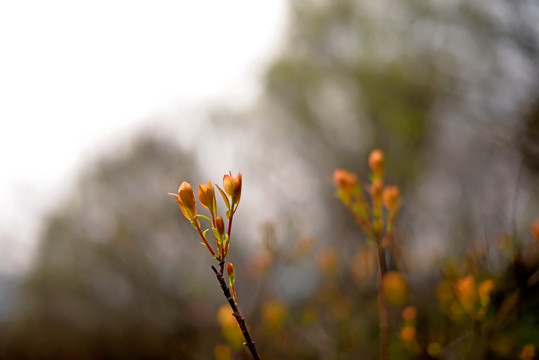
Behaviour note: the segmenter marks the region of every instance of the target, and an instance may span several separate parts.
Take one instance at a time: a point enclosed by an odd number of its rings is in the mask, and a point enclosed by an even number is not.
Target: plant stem
[[[245,321],[236,304],[231,293],[229,288],[226,283],[223,276],[223,270],[219,271],[212,264],[211,268],[215,272],[217,279],[226,298],[233,312],[233,316],[235,317],[244,337],[246,341],[246,345],[249,349],[254,360],[260,360],[260,357],[257,351],[254,343],[248,331]],[[223,263],[222,261],[219,268],[223,269]]]
[[[389,360],[389,355],[388,351],[389,347],[389,321],[388,306],[386,296],[383,285],[383,278],[387,270],[387,266],[385,258],[385,249],[378,244],[377,246],[378,260],[378,292],[379,314],[380,343],[380,360]]]

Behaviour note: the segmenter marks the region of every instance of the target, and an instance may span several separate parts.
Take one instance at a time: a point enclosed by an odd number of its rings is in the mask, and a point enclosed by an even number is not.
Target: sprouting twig
[[[388,350],[389,346],[389,317],[387,300],[383,285],[383,278],[387,270],[387,265],[385,259],[385,251],[379,244],[377,248],[378,256],[378,292],[379,314],[380,342],[380,360],[388,360],[389,358]]]
[[[260,357],[256,349],[256,347],[248,331],[245,321],[236,304],[229,288],[224,279],[223,274],[223,270],[218,271],[216,267],[212,265],[211,268],[215,272],[217,279],[226,298],[233,312],[233,316],[235,317],[238,324],[246,341],[246,345],[249,349],[252,355],[253,359],[260,360]],[[219,268],[223,269],[223,263],[221,263]]]

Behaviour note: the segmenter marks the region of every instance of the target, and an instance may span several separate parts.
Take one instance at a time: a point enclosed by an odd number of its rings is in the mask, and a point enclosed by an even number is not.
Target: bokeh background
[[[1,181],[0,186],[0,354],[7,359],[247,359],[214,277],[209,256],[167,192],[174,192],[182,181],[219,183],[226,172],[243,173],[243,197],[235,221],[230,260],[236,265],[239,302],[264,359],[374,359],[378,357],[376,293],[371,252],[346,210],[333,195],[332,174],[335,168],[347,168],[368,181],[367,155],[375,147],[386,152],[387,181],[402,188],[403,204],[389,261],[391,269],[405,274],[409,288],[404,299],[391,307],[392,358],[458,358],[515,359],[527,343],[539,346],[538,245],[529,229],[539,212],[539,5],[533,0],[456,1],[276,0],[264,4],[249,1],[213,2],[95,2],[83,4],[64,1],[1,3],[0,10]],[[483,333],[469,335],[478,325],[460,307],[444,304],[443,286],[469,274],[496,282]],[[418,350],[402,341],[400,312],[407,304],[418,307]]]

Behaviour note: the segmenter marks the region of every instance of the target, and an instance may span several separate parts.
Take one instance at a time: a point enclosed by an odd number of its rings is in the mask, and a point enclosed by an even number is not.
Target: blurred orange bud
[[[378,199],[382,196],[383,186],[382,181],[380,180],[374,180],[370,187],[370,194],[373,199]]]
[[[302,322],[305,325],[315,325],[319,323],[319,313],[316,307],[311,307],[306,309],[303,315]]]
[[[537,243],[539,243],[539,218],[537,218],[537,220],[536,218],[532,224],[531,229],[531,231],[533,236]]]
[[[408,285],[406,280],[402,274],[396,271],[390,271],[384,275],[382,282],[385,293],[389,302],[395,305],[402,305],[407,302],[408,296]]]
[[[280,331],[283,327],[285,323],[288,313],[288,309],[287,305],[283,302],[279,300],[269,300],[263,304],[262,309],[262,314],[265,324],[271,329],[275,331]]]
[[[385,157],[383,152],[379,149],[375,149],[370,153],[368,161],[369,166],[374,173],[379,174],[383,174]]]
[[[402,317],[405,322],[414,323],[417,317],[417,311],[416,307],[412,306],[407,306],[402,312]]]
[[[217,310],[217,319],[222,329],[222,333],[224,337],[232,348],[239,350],[242,346],[244,339],[243,335],[235,317],[234,317],[233,313],[228,304],[224,304]]]
[[[454,286],[456,295],[458,299],[467,312],[471,313],[476,303],[477,295],[475,285],[475,277],[471,274],[457,280]]]
[[[356,175],[346,170],[340,169],[334,170],[333,178],[333,182],[336,188],[340,189],[351,190],[354,186],[358,184],[358,179]]]
[[[233,264],[230,262],[228,262],[226,268],[228,276],[231,277],[231,276],[233,277],[235,273],[235,270]]]
[[[313,238],[306,236],[301,236],[297,241],[296,245],[297,251],[300,255],[308,253],[313,247],[314,243],[314,242]]]
[[[232,293],[234,302],[237,303],[237,297],[234,285],[235,283],[235,270],[233,264],[230,262],[228,262],[226,268],[229,279],[229,283]]]
[[[316,260],[319,267],[324,273],[328,275],[332,275],[336,273],[337,269],[338,259],[338,255],[335,249],[329,247],[324,249],[319,252]]]
[[[229,174],[225,174],[223,178],[223,186],[224,190],[228,196],[232,199],[232,203],[237,205],[239,202],[241,197],[242,179],[242,174],[239,172],[235,179],[230,171]]]
[[[440,354],[442,350],[441,344],[437,342],[430,342],[427,347],[427,353],[432,357],[438,357]]]
[[[222,217],[221,216],[217,216],[215,220],[216,224],[216,227],[219,233],[219,234],[223,235],[225,231],[224,221]]]
[[[238,328],[239,331],[239,328],[236,318],[233,315],[232,311],[229,306],[228,304],[224,304],[219,307],[219,308],[217,312],[217,320],[221,327],[226,328]]]
[[[534,360],[536,359],[536,355],[535,346],[532,344],[526,344],[522,349],[520,353],[520,358],[524,360]]]
[[[214,351],[215,359],[218,360],[231,360],[231,352],[230,348],[226,345],[217,345],[214,347]]]
[[[191,221],[195,221],[197,213],[196,208],[195,199],[192,187],[187,181],[183,181],[180,186],[178,190],[178,195],[169,193],[169,195],[177,199],[180,209],[186,218]]]
[[[401,340],[406,343],[414,341],[416,337],[417,332],[414,326],[406,325],[401,329],[400,336]]]
[[[216,201],[213,187],[210,180],[207,184],[198,184],[198,194],[199,200],[202,205],[209,210],[213,217],[217,212]]]
[[[375,269],[375,261],[377,254],[374,253],[374,251],[378,251],[373,247],[365,246],[358,250],[358,251],[353,257],[350,262],[350,271],[354,279],[358,285],[362,286],[371,279]]]
[[[383,196],[383,201],[386,208],[390,211],[395,211],[398,205],[400,196],[400,189],[396,186],[386,186],[383,191],[382,198]]]
[[[514,343],[513,338],[499,334],[495,334],[489,342],[489,346],[495,354],[502,358],[509,358],[510,353],[513,351]]]
[[[487,279],[480,283],[478,287],[478,293],[481,300],[486,299],[490,296],[490,294],[494,289],[495,285],[493,280],[491,279]]]
[[[274,259],[271,253],[265,250],[262,250],[250,255],[250,261],[249,259],[250,266],[249,268],[254,270],[255,276],[259,276],[265,273],[272,264]]]

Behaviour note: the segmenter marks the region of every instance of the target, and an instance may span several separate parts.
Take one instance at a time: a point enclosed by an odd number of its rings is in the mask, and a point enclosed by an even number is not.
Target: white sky
[[[257,92],[258,74],[280,45],[286,20],[286,0],[256,1],[246,0],[212,1],[207,0],[185,1],[30,1],[0,1],[0,251],[11,259],[0,264],[0,271],[11,271],[24,266],[33,245],[37,219],[49,201],[65,184],[67,175],[73,172],[81,158],[88,156],[103,138],[111,138],[152,115],[217,99],[226,99],[238,103],[247,102]]]

